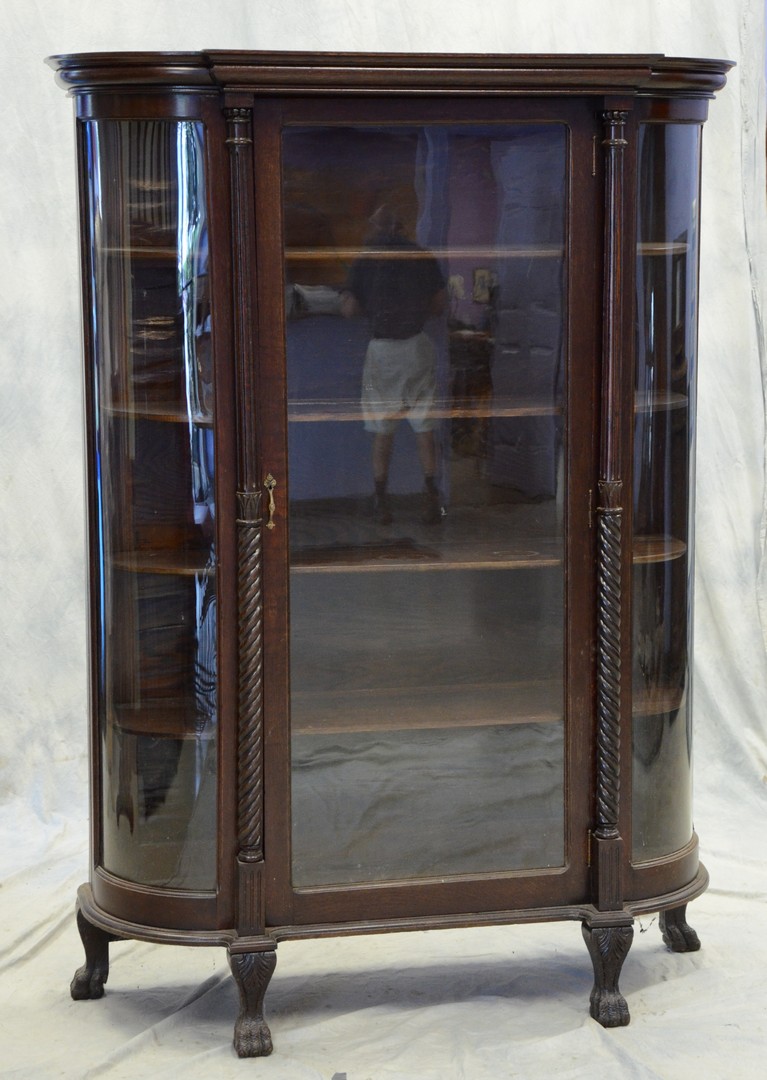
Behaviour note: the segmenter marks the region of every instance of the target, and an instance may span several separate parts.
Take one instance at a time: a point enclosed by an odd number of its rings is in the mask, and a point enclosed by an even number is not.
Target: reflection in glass
[[[636,553],[633,578],[634,692],[633,749],[633,852],[635,861],[656,858],[683,847],[691,838],[691,704],[690,677],[692,553],[691,548],[693,413],[698,250],[697,241],[700,129],[698,125],[652,125],[640,127],[640,183],[637,272],[637,401],[635,427],[634,523]]]
[[[207,283],[207,231],[201,124],[189,122],[147,121],[93,121],[85,124],[93,302],[94,381],[96,400],[95,462],[99,528],[99,708],[104,867],[115,875],[144,884],[208,890],[216,885],[216,573],[210,305]]]
[[[523,869],[564,863],[564,595],[562,505],[566,131],[561,125],[290,128],[283,134],[286,324],[289,438],[293,880],[299,886]]]

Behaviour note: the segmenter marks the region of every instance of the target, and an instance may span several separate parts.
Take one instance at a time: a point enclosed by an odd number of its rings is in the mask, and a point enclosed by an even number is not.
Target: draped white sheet
[[[0,487],[3,499],[2,677],[0,693],[0,1074],[19,1077],[241,1076],[249,1069],[271,1077],[364,1080],[517,1076],[752,1077],[763,1074],[765,1041],[767,697],[765,541],[765,311],[764,0],[637,0],[630,4],[592,0],[488,0],[472,7],[463,0],[244,0],[188,1],[4,0],[0,17],[5,56],[0,173],[2,335],[0,339]],[[568,52],[654,52],[730,58],[739,64],[712,107],[704,133],[699,366],[695,729],[696,735],[696,823],[713,886],[689,911],[704,943],[701,953],[681,957],[665,952],[652,917],[641,921],[621,981],[633,1014],[630,1028],[605,1032],[586,1016],[591,967],[577,925],[531,926],[282,944],[267,1004],[277,1051],[269,1062],[237,1063],[229,1047],[237,997],[221,950],[174,949],[137,943],[116,945],[107,996],[99,1003],[73,1003],[66,986],[82,954],[72,915],[75,887],[87,874],[85,633],[78,251],[71,105],[41,62],[49,53],[106,49],[196,49],[201,47],[333,50]]]

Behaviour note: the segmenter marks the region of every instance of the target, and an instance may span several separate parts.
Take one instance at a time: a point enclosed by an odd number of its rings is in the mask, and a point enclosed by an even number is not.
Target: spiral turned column
[[[233,313],[233,338],[237,387],[238,505],[238,714],[237,741],[237,817],[238,929],[241,935],[259,935],[263,930],[263,894],[261,876],[263,857],[263,584],[260,461],[257,424],[258,374],[256,359],[257,312],[253,237],[255,233],[253,111],[235,100],[225,110],[230,167]]]
[[[595,862],[597,907],[603,911],[622,908],[622,871],[623,845],[619,830],[621,745],[621,629],[622,619],[621,588],[622,508],[619,503],[623,486],[619,482],[602,482],[600,486],[601,505],[598,510],[597,655],[596,797],[596,819],[593,833],[596,857]]]
[[[621,622],[622,609],[621,592],[622,509],[619,503],[623,484],[617,483],[600,483],[601,505],[598,509],[598,536],[597,691],[597,740],[596,837],[608,839],[619,837],[618,822],[620,794]]]
[[[622,452],[625,358],[623,354],[624,332],[624,224],[624,157],[627,144],[625,134],[628,112],[610,109],[602,114],[605,175],[603,338],[599,500],[597,512],[598,541],[597,602],[597,715],[596,748],[596,810],[593,834],[596,906],[602,911],[619,911],[623,904],[622,876],[623,844],[619,830],[620,814],[622,643],[623,456]]]
[[[240,516],[238,520],[238,631],[239,653],[238,736],[238,836],[239,858],[246,862],[260,862],[263,858],[263,623],[260,493],[240,493]]]

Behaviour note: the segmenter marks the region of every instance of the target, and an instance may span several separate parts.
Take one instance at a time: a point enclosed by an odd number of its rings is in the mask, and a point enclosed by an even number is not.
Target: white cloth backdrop
[[[765,525],[765,342],[764,0],[483,0],[208,0],[2,0],[0,26],[5,58],[0,161],[2,356],[0,401],[3,581],[0,624],[0,1074],[19,1077],[245,1076],[363,1080],[470,1077],[754,1077],[764,1075],[767,942],[765,811],[767,701]],[[699,954],[678,957],[663,950],[653,918],[642,920],[621,979],[633,1016],[629,1028],[605,1032],[586,1016],[591,967],[577,926],[510,927],[283,945],[267,1003],[277,1050],[269,1061],[238,1063],[229,1048],[236,996],[222,950],[177,949],[133,943],[116,946],[107,996],[99,1003],[73,1003],[66,988],[82,952],[72,916],[75,887],[87,874],[85,723],[86,700],[80,346],[72,107],[42,60],[54,52],[125,49],[196,49],[204,47],[372,51],[645,52],[730,58],[739,64],[711,109],[704,140],[697,526],[696,823],[713,886],[690,910],[704,945]]]

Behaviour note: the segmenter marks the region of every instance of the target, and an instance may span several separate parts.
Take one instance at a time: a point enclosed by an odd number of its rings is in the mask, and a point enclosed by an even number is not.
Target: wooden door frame
[[[593,643],[595,639],[595,537],[592,520],[598,452],[598,395],[603,193],[601,167],[596,161],[593,139],[600,134],[598,98],[493,99],[489,105],[477,99],[315,99],[267,97],[253,99],[255,260],[258,333],[256,337],[258,437],[261,472],[277,478],[275,528],[263,534],[264,871],[265,925],[273,927],[558,906],[588,902],[589,896],[588,835],[592,820],[594,709]],[[567,337],[570,357],[578,358],[566,381],[567,415],[566,658],[566,764],[566,859],[562,868],[426,880],[292,890],[290,853],[289,620],[287,505],[287,455],[280,147],[282,125],[345,123],[396,124],[477,122],[488,117],[494,122],[563,123],[569,128]]]

